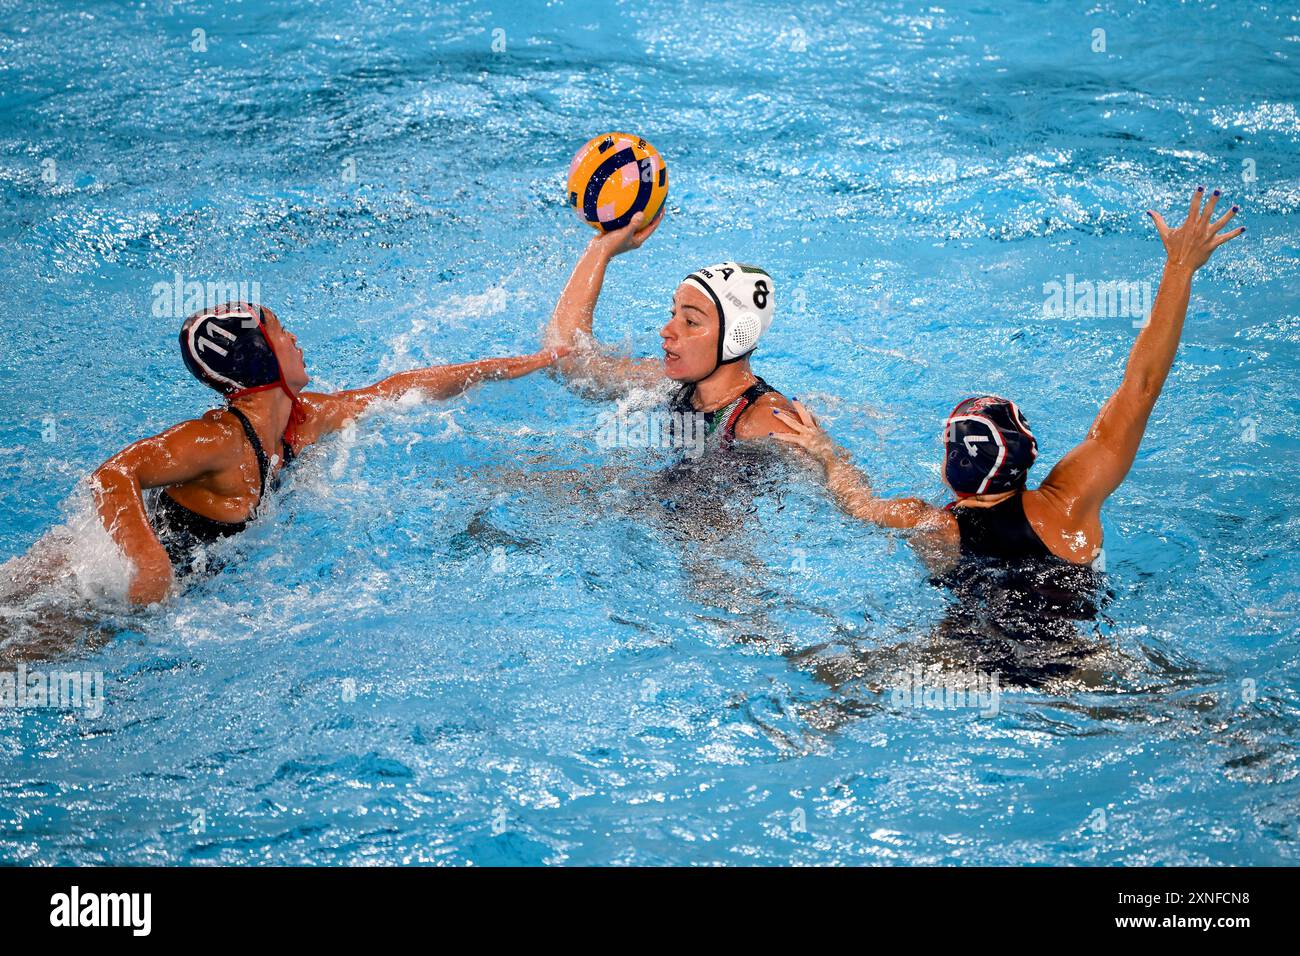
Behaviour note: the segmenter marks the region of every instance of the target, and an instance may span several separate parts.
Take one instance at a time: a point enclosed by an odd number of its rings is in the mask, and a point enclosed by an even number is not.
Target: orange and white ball
[[[609,232],[626,226],[636,212],[644,212],[646,224],[659,213],[666,198],[668,183],[666,166],[658,151],[643,139],[630,134],[614,132],[595,137],[579,149],[570,165],[567,184],[567,202],[577,215],[594,228]]]

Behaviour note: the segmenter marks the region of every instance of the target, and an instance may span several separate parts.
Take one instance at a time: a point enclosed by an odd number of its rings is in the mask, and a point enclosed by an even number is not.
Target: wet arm
[[[1133,465],[1150,416],[1171,369],[1183,331],[1193,275],[1216,248],[1242,232],[1240,228],[1218,235],[1237,210],[1235,206],[1216,222],[1211,216],[1219,196],[1217,190],[1201,209],[1201,191],[1194,193],[1188,217],[1176,231],[1168,228],[1158,214],[1151,212],[1166,248],[1167,258],[1149,322],[1141,329],[1129,354],[1122,382],[1098,413],[1084,441],[1065,455],[1042,484],[1039,491],[1059,510],[1068,526],[1077,526],[1097,516],[1105,499],[1120,485]]]
[[[852,462],[848,452],[834,445],[825,456],[816,456],[824,471],[826,485],[838,507],[847,514],[860,520],[885,528],[908,530],[914,529],[944,513],[918,498],[887,499],[876,496],[871,487],[868,476]]]
[[[798,417],[779,410],[776,416],[788,426],[788,432],[772,434],[774,439],[800,447],[822,467],[826,486],[839,508],[851,516],[879,527],[918,532],[908,540],[927,558],[934,552],[955,545],[958,539],[955,519],[945,511],[934,507],[919,498],[881,498],[874,493],[867,475],[854,464],[849,454],[833,442],[802,403],[793,402]]]
[[[227,466],[236,452],[232,450],[229,430],[216,422],[197,420],[183,423],[159,435],[134,443],[105,462],[91,475],[91,488],[101,520],[108,532],[135,567],[127,597],[134,604],[149,604],[161,601],[170,589],[173,575],[169,558],[150,525],[143,501],[143,489],[181,484],[201,477]]]
[[[604,354],[600,343],[593,336],[594,313],[609,262],[618,252],[637,247],[657,228],[659,219],[638,233],[642,218],[639,213],[625,229],[594,237],[581,256],[563,290],[544,334],[543,343],[549,347],[568,346],[573,351],[556,366],[568,385],[585,391],[616,392],[636,384],[650,385],[663,379],[658,362]]]
[[[441,400],[453,397],[482,382],[518,378],[555,363],[566,350],[562,348],[545,350],[529,356],[489,359],[452,365],[428,367],[400,372],[370,386],[331,394],[321,393],[302,393],[300,398],[307,411],[307,420],[300,432],[301,444],[305,445],[343,427],[376,401],[397,399],[411,392],[418,392],[431,400]]]

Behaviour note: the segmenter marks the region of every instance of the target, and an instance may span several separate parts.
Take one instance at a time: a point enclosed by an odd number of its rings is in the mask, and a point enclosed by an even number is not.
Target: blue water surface
[[[1017,399],[1036,427],[1042,475],[1081,437],[1118,378],[1136,331],[1129,315],[1044,315],[1047,283],[1159,280],[1162,252],[1143,210],[1177,216],[1197,183],[1223,187],[1249,229],[1197,276],[1182,348],[1132,475],[1104,511],[1109,605],[1094,631],[1104,650],[1081,679],[1005,693],[998,713],[908,706],[886,690],[896,664],[927,644],[947,601],[904,544],[843,517],[799,468],[673,500],[656,479],[662,456],[596,447],[592,424],[608,404],[576,397],[545,375],[481,389],[448,403],[395,407],[316,447],[299,463],[268,516],[237,542],[242,560],[159,609],[135,613],[101,600],[90,623],[61,624],[76,644],[49,666],[104,672],[103,714],[0,709],[0,862],[42,864],[1291,864],[1297,862],[1300,524],[1294,506],[1300,364],[1297,24],[1281,3],[816,3],[565,0],[521,4],[349,2],[185,3],[0,3],[0,298],[7,318],[0,368],[0,558],[18,557],[51,528],[86,517],[76,483],[115,450],[214,404],[178,361],[175,316],[154,314],[158,282],[251,281],[302,342],[317,388],[351,387],[412,366],[531,351],[588,232],[564,204],[563,176],[574,149],[604,130],[634,130],[661,150],[671,170],[667,220],[647,246],[614,262],[596,321],[601,336],[651,356],[676,283],[691,269],[726,258],[763,264],[777,283],[777,318],[754,363],[765,379],[812,404],[884,492],[945,500],[938,470],[938,424],[961,396],[986,390]]]

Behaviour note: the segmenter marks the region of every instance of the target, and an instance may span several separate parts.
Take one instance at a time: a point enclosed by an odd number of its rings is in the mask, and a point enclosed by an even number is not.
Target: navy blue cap
[[[944,478],[948,485],[959,495],[995,494],[1024,487],[1029,469],[1037,457],[1037,444],[1027,421],[1013,402],[994,396],[977,396],[960,402],[947,419],[944,432],[945,450]]]
[[[220,392],[227,394],[279,382],[281,373],[280,366],[263,328],[263,309],[258,305],[240,302],[233,302],[194,314],[184,322],[179,337],[182,356],[187,367],[196,378]]]

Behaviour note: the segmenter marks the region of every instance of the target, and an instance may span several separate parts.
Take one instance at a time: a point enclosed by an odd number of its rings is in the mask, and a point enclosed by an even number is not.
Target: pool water
[[[1256,3],[924,4],[628,3],[117,3],[19,2],[0,9],[0,291],[9,320],[0,365],[0,559],[20,556],[47,533],[76,541],[76,578],[5,599],[5,651],[45,638],[68,649],[31,666],[103,673],[103,713],[0,709],[0,861],[13,863],[876,864],[1292,864],[1297,861],[1300,526],[1291,491],[1299,436],[1298,48],[1294,16]],[[938,473],[938,426],[958,398],[985,390],[1017,399],[1039,435],[1041,477],[1083,434],[1118,377],[1136,331],[1129,314],[1047,313],[1049,284],[1158,281],[1162,250],[1142,211],[1156,206],[1173,222],[1197,183],[1224,187],[1249,229],[1198,275],[1182,348],[1132,475],[1105,508],[1105,611],[1079,632],[1091,655],[1071,678],[1004,688],[997,708],[927,706],[893,690],[924,658],[949,602],[902,542],[842,517],[807,473],[754,452],[741,467],[666,483],[662,453],[598,447],[593,434],[608,404],[575,396],[542,374],[438,404],[401,403],[312,449],[294,469],[266,518],[230,546],[241,559],[159,609],[133,613],[120,604],[123,568],[95,531],[79,481],[117,448],[212,406],[214,397],[185,373],[157,283],[251,281],[303,344],[317,388],[351,387],[412,366],[531,351],[588,232],[564,204],[563,173],[580,143],[610,128],[638,132],[663,152],[671,172],[667,219],[650,243],[613,263],[596,322],[602,337],[651,356],[675,285],[689,270],[727,257],[761,264],[775,277],[778,316],[755,361],[756,372],[814,407],[885,492],[946,501]]]

